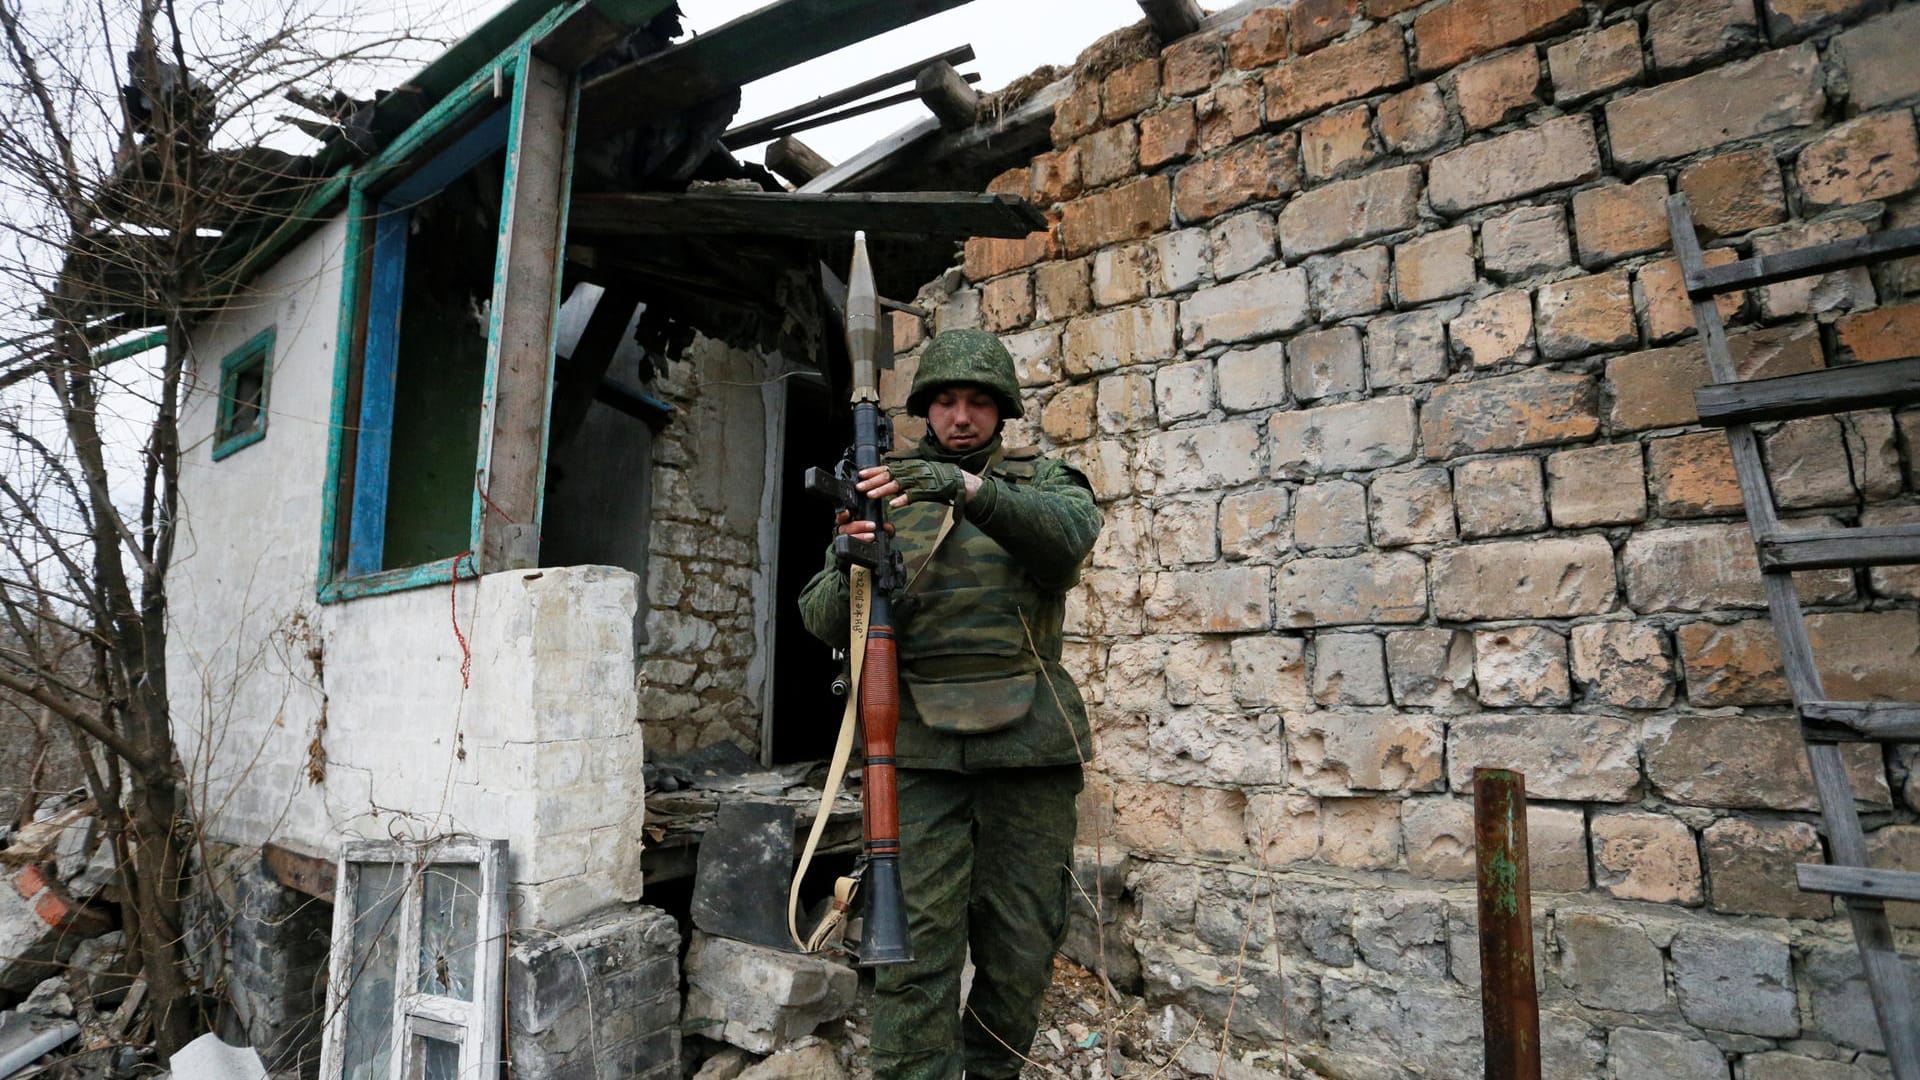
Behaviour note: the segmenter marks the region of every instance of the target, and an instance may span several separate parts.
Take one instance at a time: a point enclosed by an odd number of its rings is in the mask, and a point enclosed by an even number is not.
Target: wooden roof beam
[[[769,137],[778,138],[796,134],[894,106],[920,100],[920,95],[917,90],[907,90],[902,92],[876,98],[838,110],[798,120],[769,133]],[[962,76],[963,81],[970,84],[979,82],[981,77],[976,73],[967,73]]]
[[[919,71],[932,64],[941,62],[957,65],[974,60],[975,52],[971,45],[963,45],[934,56],[911,63],[792,108],[734,127],[723,134],[721,142],[731,151],[776,137],[782,130],[792,128],[796,123],[871,95],[912,81]]]
[[[1204,16],[1196,0],[1137,0],[1154,32],[1163,45],[1175,42],[1197,31],[1201,26]]]
[[[1048,130],[1057,105],[1071,89],[1072,78],[1063,78],[1043,88],[1014,110],[960,132],[944,132],[936,118],[925,116],[852,156],[802,187],[802,191],[812,193],[844,191],[875,181],[906,159],[921,163],[947,161],[973,154],[988,153],[1002,156],[1037,153],[1048,145]]]
[[[793,136],[786,136],[769,145],[766,151],[764,161],[769,170],[798,187],[832,168],[832,163]]]
[[[942,192],[834,193],[830,194],[691,192],[663,193],[581,194],[572,198],[568,232],[573,236],[724,235],[779,236],[838,241],[861,229],[876,237],[895,237],[918,241],[959,240],[980,236],[1018,238],[1047,227],[1043,214],[1014,195]]]
[[[748,83],[966,3],[971,0],[779,0],[699,36],[599,77],[582,88],[582,137],[635,126],[722,95]]]
[[[916,91],[919,97],[940,121],[942,127],[950,131],[964,130],[973,127],[978,120],[981,97],[950,63],[935,62],[919,72],[916,78]]]

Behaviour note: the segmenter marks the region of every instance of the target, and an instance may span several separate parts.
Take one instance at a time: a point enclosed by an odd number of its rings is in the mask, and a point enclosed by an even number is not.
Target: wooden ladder
[[[1788,531],[1781,525],[1754,429],[1755,423],[1920,402],[1920,357],[1839,367],[1776,378],[1739,382],[1715,298],[1720,294],[1920,253],[1920,227],[1911,227],[1707,268],[1685,194],[1674,194],[1667,203],[1671,235],[1714,382],[1695,393],[1701,423],[1725,427],[1754,539],[1768,603],[1820,803],[1833,863],[1798,866],[1800,889],[1842,896],[1856,937],[1883,1040],[1896,1080],[1920,1080],[1920,1016],[1883,907],[1886,900],[1920,901],[1920,874],[1869,867],[1865,839],[1841,753],[1844,742],[1920,743],[1920,703],[1846,702],[1826,699],[1791,576],[1792,572],[1920,562],[1920,525]]]

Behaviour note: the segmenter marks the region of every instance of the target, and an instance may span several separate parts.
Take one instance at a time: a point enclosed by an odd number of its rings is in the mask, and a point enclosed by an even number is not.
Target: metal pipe
[[[1479,930],[1486,1080],[1541,1080],[1538,1001],[1534,965],[1524,776],[1512,770],[1479,768],[1473,776]]]
[[[59,1021],[28,1037],[25,1042],[0,1053],[0,1078],[8,1077],[23,1069],[44,1054],[60,1046],[80,1034],[80,1026],[70,1021]],[[26,1023],[38,1023],[29,1018]]]

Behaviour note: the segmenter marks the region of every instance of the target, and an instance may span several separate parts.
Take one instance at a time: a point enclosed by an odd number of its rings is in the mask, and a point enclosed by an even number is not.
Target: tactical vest
[[[933,549],[947,507],[936,503],[917,503],[893,512],[897,543],[910,579],[895,607],[902,678],[915,713],[931,729],[962,734],[992,731],[1019,721],[1031,709],[1036,676],[1045,661],[1057,662],[1061,657],[1065,593],[1040,589],[1007,550],[958,512],[948,536]],[[1000,482],[1018,486],[1033,481],[1038,449],[1011,449],[987,473]],[[919,455],[908,451],[889,456],[897,459]]]

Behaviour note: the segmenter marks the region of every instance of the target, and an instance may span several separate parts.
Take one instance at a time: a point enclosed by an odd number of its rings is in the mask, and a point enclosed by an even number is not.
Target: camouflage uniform
[[[872,1056],[876,1080],[949,1080],[954,1076],[1014,1077],[1032,1041],[1053,958],[1065,929],[1080,768],[1092,750],[1084,702],[1060,662],[1064,600],[1097,536],[1101,519],[1088,481],[1073,467],[1026,449],[1003,450],[997,437],[964,455],[948,452],[932,440],[888,456],[898,478],[916,462],[944,462],[983,477],[982,489],[955,512],[951,533],[933,549],[946,505],[918,501],[889,514],[910,581],[894,606],[903,686],[897,749],[903,884],[915,962],[876,969]],[[961,382],[983,385],[1000,400],[1002,417],[1021,415],[1010,359],[992,335],[965,330],[941,335],[928,349],[908,404],[919,415],[939,387]],[[799,602],[809,631],[835,645],[847,642],[847,583],[828,552],[827,565],[807,586]],[[969,949],[976,969],[964,1019],[960,1016],[959,981]]]

